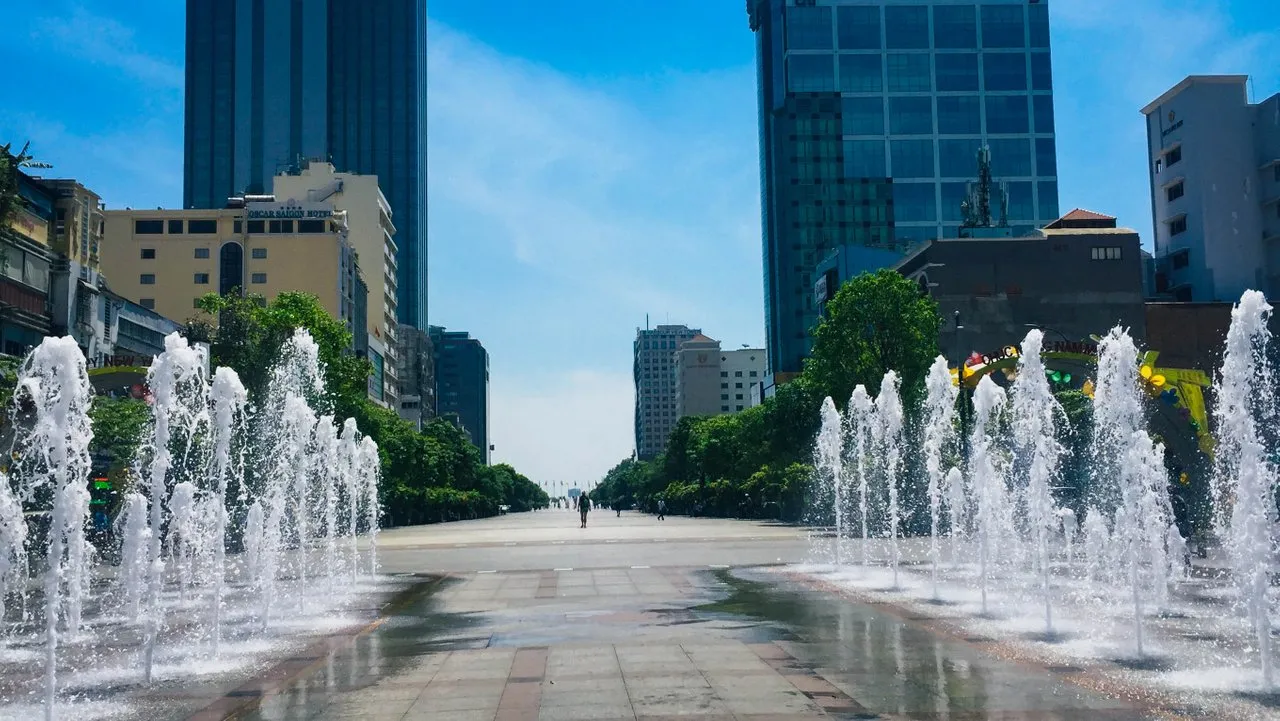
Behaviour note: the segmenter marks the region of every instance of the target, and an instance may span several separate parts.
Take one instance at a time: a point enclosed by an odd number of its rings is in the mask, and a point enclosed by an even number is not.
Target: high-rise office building
[[[677,403],[676,354],[682,344],[700,334],[699,330],[680,325],[660,325],[655,328],[637,329],[633,350],[633,373],[636,395],[634,422],[636,451],[641,460],[653,459],[665,450],[667,439],[678,418]]]
[[[374,175],[395,213],[398,248],[398,320],[422,328],[426,326],[427,285],[426,0],[208,0],[187,0],[184,208],[221,208],[232,195],[270,192],[272,176],[313,159],[328,160],[341,172]]]
[[[1048,0],[809,0],[749,0],[749,19],[757,44],[766,328],[770,374],[798,373],[812,346],[810,331],[818,316],[813,290],[816,266],[842,244],[892,250],[897,254],[934,237],[958,237],[968,183],[975,179],[978,149],[990,146],[994,178],[1006,185],[1009,198],[1008,220],[1016,234],[1048,223],[1058,216]]]
[[[479,451],[484,462],[489,464],[492,449],[489,432],[489,356],[480,341],[471,337],[467,331],[450,331],[438,326],[430,326],[429,331],[431,345],[435,360],[436,405],[438,417],[449,420],[466,432]]]
[[[1273,297],[1280,292],[1280,93],[1256,104],[1249,102],[1249,77],[1239,76],[1189,76],[1143,109],[1148,131],[1148,165],[1154,222],[1154,291],[1157,296],[1179,301],[1234,302],[1248,289],[1259,289]]]

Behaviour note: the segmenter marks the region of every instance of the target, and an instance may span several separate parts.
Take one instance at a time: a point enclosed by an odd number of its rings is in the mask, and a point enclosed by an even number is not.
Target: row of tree
[[[673,430],[664,453],[650,462],[627,459],[608,472],[592,495],[599,501],[629,504],[651,511],[662,498],[673,513],[799,521],[806,512],[806,494],[812,474],[812,444],[820,423],[819,410],[823,398],[848,399],[858,383],[877,390],[886,371],[895,370],[903,377],[904,399],[910,407],[930,365],[938,353],[938,333],[941,321],[935,301],[921,294],[915,284],[889,269],[863,275],[846,283],[826,306],[825,316],[816,329],[812,353],[799,377],[784,385],[761,405],[734,415],[681,418]]]

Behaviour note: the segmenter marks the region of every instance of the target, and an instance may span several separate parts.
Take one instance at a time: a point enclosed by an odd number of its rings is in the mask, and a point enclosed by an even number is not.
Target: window
[[[749,372],[749,377],[753,378],[758,377],[758,372],[753,370]]]
[[[1187,221],[1185,215],[1181,215],[1169,222],[1169,228],[1170,236],[1177,236],[1187,231]]]
[[[1121,260],[1121,247],[1095,247],[1091,247],[1091,259],[1097,261],[1114,261]]]
[[[208,259],[210,256],[210,252],[208,248],[194,248],[194,258],[199,259]]]
[[[198,285],[205,285],[209,284],[209,273],[194,273],[194,283]]]
[[[238,235],[243,233],[243,221],[236,219],[233,223],[233,232]]]
[[[292,234],[294,231],[294,220],[270,220],[268,223],[268,232],[272,234]]]
[[[729,400],[729,394],[725,393],[727,394],[721,394],[720,398],[721,398],[722,401],[726,401]]]
[[[155,274],[140,274],[140,284],[145,285],[155,285]]]
[[[169,234],[183,234],[183,225],[184,221],[180,220],[172,220],[172,219],[167,222]]]
[[[1052,72],[1050,54],[1046,52],[1031,53],[1030,60],[1032,87],[1035,90],[1052,90]]]
[[[1010,182],[1006,184],[1009,201],[1009,218],[1011,222],[1034,222],[1036,219],[1033,190],[1033,184],[1027,180],[1023,182]]]
[[[883,99],[879,97],[844,97],[842,101],[842,133],[846,135],[884,135],[884,122]]]
[[[961,206],[966,200],[968,196],[968,183],[956,183],[942,183],[941,188],[942,201],[941,212],[943,221],[960,221],[964,220]]]
[[[1020,5],[985,5],[981,7],[982,23],[982,43],[984,48],[1023,48],[1026,44],[1023,11]]]
[[[1165,162],[1166,168],[1171,167],[1180,161],[1182,156],[1180,144],[1178,145],[1168,151],[1165,155]]]
[[[1036,174],[1040,176],[1056,176],[1056,150],[1054,138],[1038,138],[1035,140],[1036,156]]]
[[[896,140],[891,142],[892,174],[894,178],[932,178],[935,174],[933,144],[932,140]]]
[[[728,376],[728,372],[726,371],[721,371],[720,373],[720,377],[723,378],[727,378]]]
[[[979,89],[978,55],[974,53],[937,53],[935,61],[937,90],[942,92],[959,91],[975,91]]]
[[[156,259],[156,249],[152,248],[142,248],[140,251],[140,255],[141,259]]]
[[[882,49],[881,38],[881,20],[879,7],[855,6],[842,6],[836,8],[838,47],[843,50],[878,50]]]
[[[988,95],[986,99],[987,119],[987,133],[992,134],[1024,134],[1029,132],[1030,120],[1026,97],[1021,95],[1009,96],[994,96]]]
[[[933,131],[933,116],[932,99],[928,97],[890,97],[889,102],[889,125],[891,134],[916,135],[931,135]]]
[[[977,161],[977,154],[982,144],[981,139],[945,139],[939,140],[939,162],[942,177],[976,179],[978,166]]]
[[[891,54],[887,56],[888,86],[889,92],[928,92],[931,88],[929,54]],[[928,8],[921,7],[921,11]]]
[[[743,395],[745,394],[735,394],[735,400],[739,401],[743,400]]]
[[[880,93],[883,88],[883,66],[880,54],[861,54],[857,55],[839,55],[840,81],[840,92],[861,93]]]
[[[722,405],[721,407],[721,411],[724,412],[729,412],[730,408],[730,407],[726,405]],[[727,400],[727,398],[723,398],[722,400]]]
[[[744,407],[741,405],[737,405],[736,407],[736,411],[740,412],[744,410]]]
[[[251,251],[251,258],[257,260],[266,259],[268,256],[266,248],[252,248]]]
[[[247,222],[248,234],[261,234],[265,232],[265,221],[259,220],[250,220]]]
[[[884,178],[888,176],[885,157],[885,144],[883,140],[844,140],[845,176],[851,178]]]
[[[1047,5],[1043,4],[1033,4],[1028,6],[1030,35],[1030,45],[1034,48],[1046,48],[1050,46],[1049,13]]]
[[[164,222],[161,220],[135,220],[134,227],[134,233],[140,235],[163,234],[164,230]]]
[[[139,305],[146,309],[150,310],[154,310],[155,306],[155,298],[139,298]]]
[[[734,374],[735,377],[743,377],[743,372],[741,371],[736,371]]]
[[[726,382],[720,384],[721,389],[727,389],[728,387],[728,383]]]
[[[1025,91],[1027,87],[1027,76],[1026,56],[1021,53],[985,53],[983,57],[984,79],[984,88],[989,91]]]
[[[929,22],[927,6],[886,6],[885,11],[885,23],[886,43],[887,49],[929,49]]]
[[[313,219],[309,220],[301,220],[297,221],[298,227],[298,233],[322,233],[326,232],[326,221]]]
[[[979,98],[975,96],[939,96],[937,100],[938,132],[943,135],[954,134],[977,135],[981,133],[981,109]]]
[[[253,273],[251,277],[251,284],[265,284],[267,281],[267,273]]]
[[[1042,181],[1038,183],[1038,190],[1040,213],[1042,218],[1059,218],[1058,185],[1056,181]]]
[[[792,7],[786,9],[787,50],[832,50],[832,13],[830,7]]]
[[[935,48],[964,49],[977,48],[976,21],[976,14],[974,6],[934,6],[934,14],[933,35]]]
[[[1034,112],[1035,132],[1047,134],[1054,132],[1054,118],[1053,101],[1052,96],[1044,95],[1037,95],[1032,97]]]
[[[787,62],[788,73],[787,90],[794,92],[835,92],[834,58],[831,54],[811,55],[794,55],[788,55]]]
[[[220,295],[227,295],[242,287],[243,281],[243,250],[241,244],[234,242],[223,243],[220,252],[219,273],[220,279],[218,291]]]
[[[1274,175],[1274,179],[1276,182],[1280,182],[1280,163],[1277,163],[1273,168]]]
[[[937,213],[935,183],[893,183],[894,215],[896,221],[914,222],[937,221]]]
[[[188,232],[191,234],[217,234],[217,221],[213,219],[199,219],[188,221]]]
[[[1166,197],[1168,202],[1172,202],[1184,195],[1184,181],[1180,181],[1166,188]]]
[[[1015,139],[993,139],[989,141],[992,157],[992,172],[995,177],[1032,176],[1030,144],[1026,138]]]
[[[1189,251],[1185,249],[1176,253],[1172,257],[1172,266],[1175,270],[1185,268],[1189,266]]]

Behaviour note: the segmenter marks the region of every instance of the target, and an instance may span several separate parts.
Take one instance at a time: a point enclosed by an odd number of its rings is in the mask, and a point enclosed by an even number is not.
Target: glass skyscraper
[[[398,252],[398,320],[424,329],[427,322],[427,211],[426,0],[187,0],[186,96],[184,208],[218,208],[235,194],[270,192],[272,175],[299,167],[301,160],[327,159],[341,172],[375,175],[393,210]]]
[[[900,252],[931,238],[958,237],[967,185],[976,178],[978,149],[990,146],[994,179],[1007,185],[1010,223],[1016,233],[1046,224],[1059,216],[1047,0],[748,0],[749,20],[757,40],[765,306],[770,372],[787,374],[802,370],[818,311],[813,291],[815,267],[839,246],[851,244]]]

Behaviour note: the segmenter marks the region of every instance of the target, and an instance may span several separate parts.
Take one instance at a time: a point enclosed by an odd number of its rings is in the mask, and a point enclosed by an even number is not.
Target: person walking
[[[581,520],[581,528],[585,529],[587,526],[587,518],[591,505],[590,499],[587,494],[584,493],[578,497],[578,508]]]
[[[666,503],[664,499],[659,499],[658,504],[658,521],[664,521],[667,508]]]

